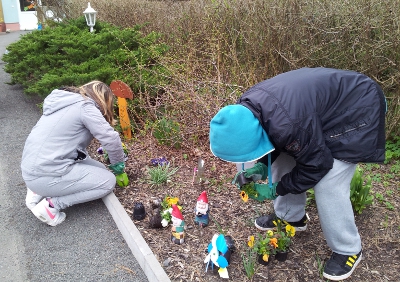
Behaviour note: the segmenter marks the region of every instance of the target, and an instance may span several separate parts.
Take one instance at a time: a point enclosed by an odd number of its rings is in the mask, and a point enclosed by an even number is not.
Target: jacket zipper
[[[358,129],[362,127],[366,126],[366,123],[364,123],[354,128],[349,129],[341,133],[334,135],[330,136],[330,138],[336,138],[344,134]]]

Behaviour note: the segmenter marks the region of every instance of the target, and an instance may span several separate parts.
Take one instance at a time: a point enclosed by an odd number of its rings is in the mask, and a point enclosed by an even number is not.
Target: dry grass
[[[389,101],[389,107],[387,132],[398,134],[400,87],[399,89],[400,73],[398,66],[400,62],[400,1],[396,0],[313,1],[273,0],[239,0],[233,1],[211,0],[171,1],[119,0],[113,1],[95,0],[89,3],[98,11],[98,19],[110,22],[122,27],[131,27],[137,24],[143,25],[142,32],[147,33],[153,31],[162,33],[162,41],[171,47],[170,51],[160,62],[170,71],[170,83],[165,95],[156,98],[157,103],[148,97],[141,98],[139,107],[148,109],[153,113],[143,117],[141,124],[145,124],[147,119],[153,119],[161,113],[174,117],[186,128],[195,127],[187,132],[206,132],[209,119],[215,114],[219,107],[229,103],[234,103],[242,91],[255,83],[282,72],[306,66],[320,66],[356,70],[371,76],[381,84]],[[72,0],[62,6],[58,0],[42,1],[59,15],[70,17],[79,17],[87,6],[87,2],[82,0]],[[196,113],[200,107],[205,109],[205,113],[190,116],[185,113]],[[201,124],[193,123],[193,119],[201,120]],[[202,137],[195,136],[194,141]],[[197,145],[189,142],[188,146]],[[145,96],[151,94],[141,93]]]

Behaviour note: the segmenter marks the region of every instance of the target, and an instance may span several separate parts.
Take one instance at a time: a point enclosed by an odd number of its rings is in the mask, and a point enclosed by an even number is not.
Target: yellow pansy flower
[[[286,233],[289,235],[287,236],[293,237],[295,235],[295,231],[296,231],[294,227],[288,224],[287,226],[286,224]]]
[[[240,195],[243,201],[246,202],[248,201],[248,194],[246,192],[242,191],[241,191]]]
[[[262,261],[268,262],[269,256],[269,254],[264,254],[262,258],[264,260]]]
[[[179,202],[179,198],[178,197],[170,198],[172,197],[167,197],[166,200],[169,206],[172,206],[172,204],[177,204]]]

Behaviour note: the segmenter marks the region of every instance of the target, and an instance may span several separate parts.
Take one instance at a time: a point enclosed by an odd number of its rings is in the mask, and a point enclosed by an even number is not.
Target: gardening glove
[[[127,175],[124,171],[124,173],[117,175],[116,174],[116,179],[118,186],[123,187],[124,187],[128,186],[129,182],[129,180]]]
[[[257,192],[258,194],[256,198],[254,195],[249,195],[249,197],[258,201],[263,201],[266,199],[271,200],[275,200],[278,196],[276,193],[276,187],[278,183],[279,182],[273,183],[272,187],[271,187],[267,184],[254,184],[254,188]]]
[[[255,182],[259,180],[266,180],[266,179],[268,175],[268,167],[264,164],[260,162],[258,162],[252,167],[245,170],[244,171],[244,176],[251,179]]]
[[[112,164],[107,167],[115,174],[113,175],[119,175],[125,172],[124,171],[125,166],[124,162],[117,162],[119,163]]]

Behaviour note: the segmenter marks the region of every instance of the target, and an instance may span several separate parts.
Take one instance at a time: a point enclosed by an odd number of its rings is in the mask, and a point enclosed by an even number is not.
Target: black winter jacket
[[[255,85],[248,90],[239,98],[238,103],[250,109],[259,120],[275,148],[272,154],[272,160],[276,159],[280,152],[284,152],[295,158],[296,164],[295,168],[289,173],[283,176],[277,187],[277,193],[282,196],[288,193],[299,194],[315,186],[328,172],[332,167],[334,158],[351,163],[366,162],[383,162],[385,157],[385,114],[386,104],[384,95],[378,84],[367,76],[356,72],[324,68],[303,68],[287,72],[261,82]],[[259,161],[266,163],[264,158]]]

